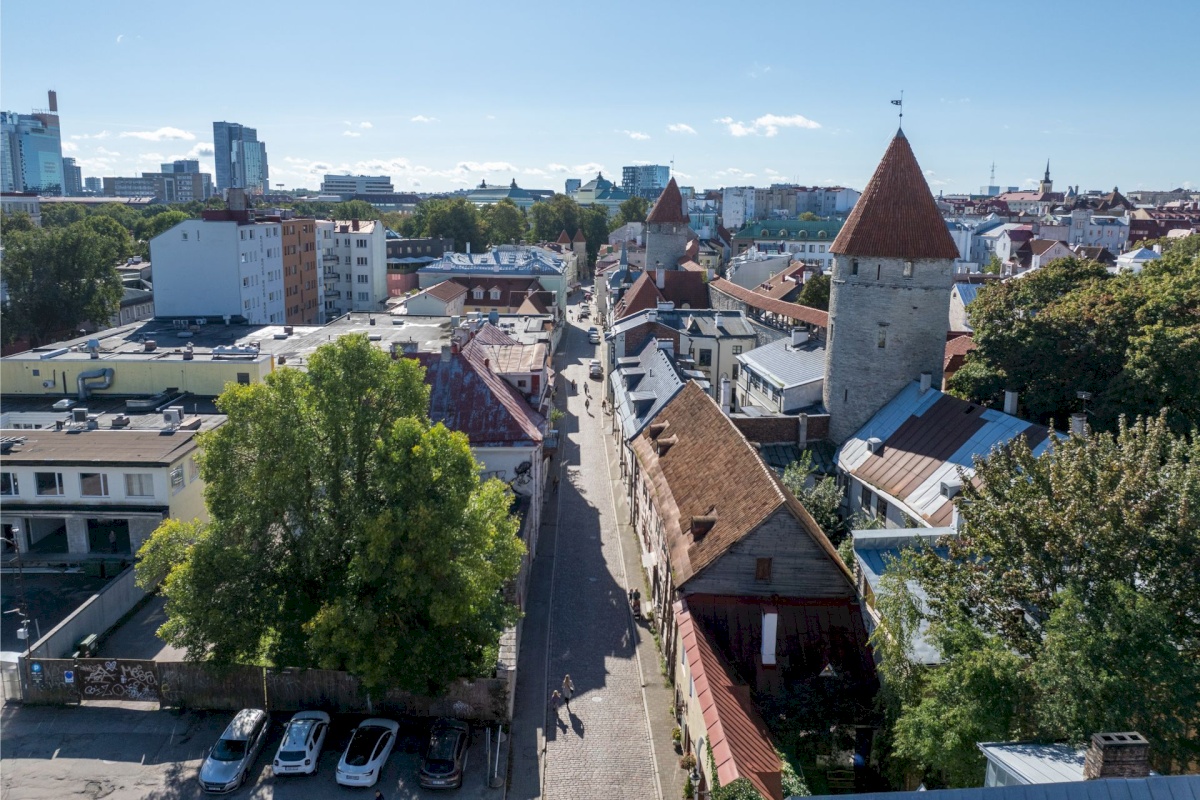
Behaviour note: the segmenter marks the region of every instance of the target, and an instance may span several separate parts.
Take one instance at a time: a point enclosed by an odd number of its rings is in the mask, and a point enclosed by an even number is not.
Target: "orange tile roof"
[[[466,294],[467,290],[466,286],[451,280],[445,280],[425,290],[427,294],[445,302],[451,301]]]
[[[568,235],[565,230],[563,230],[556,241],[556,243],[561,244],[571,244],[571,239]]]
[[[822,327],[828,327],[828,312],[818,309],[794,303],[776,300],[737,285],[723,278],[717,278],[709,283],[714,288],[745,303],[750,307],[789,318],[793,320]]]
[[[582,231],[582,228],[578,228],[572,240],[573,243],[584,242],[587,240]]]
[[[922,259],[958,259],[959,253],[934,200],[922,171],[903,132],[898,131],[830,249],[832,253],[891,258]]]
[[[672,177],[647,217],[647,223],[685,223],[691,220],[684,210],[683,199],[674,177]]]
[[[763,797],[769,800],[783,800],[781,763],[765,722],[751,701],[748,686],[734,681],[732,673],[710,640],[703,626],[693,621],[685,600],[673,604],[679,635],[696,693],[696,701],[701,708],[718,780],[722,786],[743,777],[748,779]]]

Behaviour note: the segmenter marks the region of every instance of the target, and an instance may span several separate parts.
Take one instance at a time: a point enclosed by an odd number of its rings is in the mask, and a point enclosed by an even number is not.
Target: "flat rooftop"
[[[180,429],[159,431],[137,430],[89,429],[81,426],[62,430],[0,430],[0,435],[12,449],[4,454],[5,466],[34,466],[54,464],[90,464],[114,466],[168,466],[195,448],[196,431]]]

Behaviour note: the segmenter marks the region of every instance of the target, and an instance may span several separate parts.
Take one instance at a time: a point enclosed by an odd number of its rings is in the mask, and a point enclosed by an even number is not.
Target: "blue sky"
[[[268,147],[272,183],[316,188],[324,172],[389,173],[399,190],[434,191],[515,179],[524,187],[561,189],[567,177],[589,178],[599,169],[618,179],[622,164],[674,162],[680,182],[700,188],[790,181],[863,187],[897,125],[892,99],[905,89],[905,129],[934,191],[978,191],[994,160],[999,185],[1031,185],[1049,157],[1056,186],[1121,189],[1200,187],[1200,94],[1192,77],[1200,1],[1170,0],[1133,7],[1126,2],[989,3],[969,2],[706,2],[412,2],[384,3],[76,2],[7,0],[0,30],[0,107],[22,112],[45,107],[45,90],[57,89],[65,154],[77,157],[86,177],[155,171],[160,160],[197,155],[211,169],[212,121],[225,119],[256,127]]]

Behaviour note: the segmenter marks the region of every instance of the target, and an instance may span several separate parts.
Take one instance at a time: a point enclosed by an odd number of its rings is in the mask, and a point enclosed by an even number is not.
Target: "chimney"
[[[669,354],[674,355],[674,341],[670,339],[656,339],[657,343],[658,349],[665,351]]]
[[[457,355],[460,351],[459,343],[456,339],[451,342],[450,346],[450,350],[451,354]]]
[[[704,537],[712,528],[717,520],[716,514],[710,514],[708,515],[696,515],[691,518],[690,531],[694,541],[698,542],[702,541]]]
[[[356,232],[359,231],[359,219],[352,219],[352,230]]]
[[[723,413],[728,416],[731,410],[731,383],[729,377],[722,377],[720,383],[720,406]]]
[[[713,320],[715,328],[720,329],[723,321],[722,314],[718,311],[714,316]]]
[[[920,375],[920,394],[923,395],[931,388],[932,374],[929,372],[922,372]]]
[[[801,328],[793,328],[791,334],[791,343],[793,347],[798,347],[807,342],[809,335],[807,331]]]
[[[776,645],[778,625],[778,612],[774,606],[763,606],[762,611],[762,627],[761,662],[764,667],[776,665]]]
[[[1087,422],[1086,413],[1082,412],[1078,412],[1071,415],[1070,431],[1074,435],[1083,437],[1087,435]]]
[[[57,114],[58,110],[57,105],[57,100],[56,91],[52,90],[48,90],[48,109],[51,114]]]
[[[1004,404],[1003,409],[1005,414],[1016,417],[1018,409],[1018,392],[1013,390],[1005,390],[1004,395]]]
[[[227,206],[230,211],[246,211],[246,201],[244,189],[238,188],[229,188],[227,195]]]
[[[660,457],[665,456],[671,447],[678,441],[678,437],[674,434],[664,437],[660,436],[656,441],[657,445],[657,455]]]
[[[648,429],[649,436],[652,440],[656,440],[666,429],[669,423],[663,422],[659,423],[651,423]]]
[[[466,254],[469,256],[471,253],[471,244],[469,240],[466,243]]]
[[[665,270],[660,267],[660,268],[656,270],[656,285],[659,290],[665,289]]]
[[[1085,755],[1084,772],[1084,780],[1092,780],[1114,778],[1145,778],[1150,774],[1149,755],[1149,742],[1137,732],[1123,732],[1121,733],[1097,733],[1092,735],[1089,747]]]
[[[657,309],[650,309],[647,313],[647,320],[650,322],[657,322]]]
[[[446,344],[441,346],[441,355],[440,360],[443,362],[449,362],[451,359],[451,355],[452,351],[451,346],[452,345]]]

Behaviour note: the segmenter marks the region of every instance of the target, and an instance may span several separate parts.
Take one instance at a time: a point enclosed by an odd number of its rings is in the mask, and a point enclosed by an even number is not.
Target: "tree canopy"
[[[52,335],[73,332],[82,323],[89,321],[104,326],[118,307],[124,290],[114,265],[128,253],[129,234],[111,219],[98,218],[82,220],[61,228],[6,232],[4,257],[0,265],[0,273],[8,286],[9,297],[4,309],[4,335],[6,342],[26,337],[36,346]]]
[[[344,337],[315,351],[305,371],[279,368],[260,385],[230,385],[217,401],[229,421],[201,437],[200,469],[211,520],[205,526],[167,521],[139,551],[138,581],[148,589],[162,579],[168,619],[159,634],[194,660],[340,669],[359,675],[367,686],[434,693],[456,678],[478,675],[494,667],[500,631],[515,621],[518,610],[504,599],[503,588],[517,573],[522,552],[506,486],[494,479],[483,484],[465,436],[428,421],[428,391],[417,361],[393,361],[361,335]]]
[[[796,300],[799,304],[827,311],[829,305],[831,282],[831,276],[827,274],[814,276],[805,282]]]
[[[909,554],[886,576],[880,604],[883,623],[874,636],[890,716],[893,755],[920,771],[950,785],[979,785],[984,763],[973,743],[985,740],[1085,741],[1093,732],[1136,729],[1149,739],[1154,767],[1165,772],[1200,757],[1194,733],[1200,725],[1200,538],[1200,439],[1172,434],[1165,416],[1120,425],[1117,432],[1058,440],[1039,458],[1021,437],[977,463],[978,481],[967,482],[956,504],[962,521],[958,537],[947,537],[948,559],[926,548]],[[927,639],[942,653],[943,665],[929,671],[915,667],[905,656],[921,620],[928,623]],[[921,585],[928,598],[924,606],[912,600],[908,580]]]
[[[976,348],[947,385],[953,394],[983,404],[999,404],[1005,389],[1018,390],[1023,414],[1043,424],[1053,421],[1062,426],[1072,413],[1081,409],[1080,392],[1090,393],[1089,422],[1099,430],[1116,431],[1120,416],[1157,415],[1160,409],[1168,408],[1168,421],[1175,432],[1185,432],[1200,422],[1200,353],[1200,237],[1187,237],[1139,274],[1112,276],[1098,263],[1071,258],[1057,260],[1017,279],[984,285],[969,310]]]
[[[527,230],[527,224],[524,212],[509,199],[505,197],[496,204],[485,206],[482,211],[482,224],[485,228],[487,241],[492,245],[509,244],[519,244],[524,240]]]
[[[335,203],[329,211],[331,219],[340,220],[375,220],[380,218],[380,213],[372,204],[357,199]]]
[[[630,222],[645,222],[649,209],[649,201],[645,198],[638,196],[633,196],[621,203],[616,214],[609,223],[609,231],[613,231]]]

